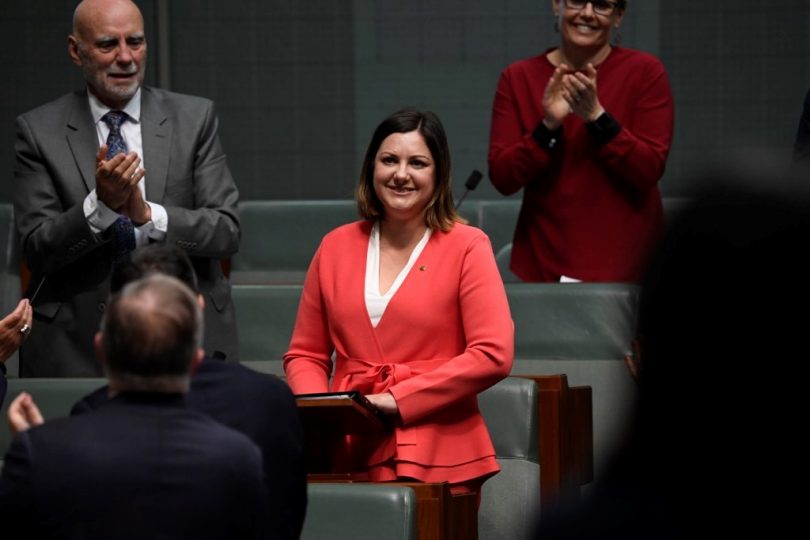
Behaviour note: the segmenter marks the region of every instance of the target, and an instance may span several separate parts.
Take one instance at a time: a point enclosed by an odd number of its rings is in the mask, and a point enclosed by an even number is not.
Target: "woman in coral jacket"
[[[646,258],[663,229],[663,212],[658,183],[663,174],[673,132],[673,98],[666,71],[658,59],[643,52],[611,45],[611,33],[620,27],[627,3],[623,0],[609,1],[552,0],[552,7],[561,44],[540,55],[511,64],[500,76],[493,104],[489,152],[489,171],[492,184],[506,196],[523,189],[523,201],[513,241],[511,270],[524,281],[636,281],[641,279]]]
[[[482,482],[498,471],[494,449],[478,407],[476,395],[509,374],[513,359],[514,329],[504,289],[487,236],[478,229],[463,224],[452,203],[449,151],[444,130],[435,113],[406,109],[387,117],[377,128],[367,150],[356,195],[360,214],[365,220],[342,226],[326,234],[309,267],[290,347],[283,358],[287,379],[295,394],[359,390],[380,410],[393,418],[396,427],[392,435],[376,441],[351,441],[349,450],[358,471],[374,481],[412,480],[451,483],[451,491],[479,493]]]

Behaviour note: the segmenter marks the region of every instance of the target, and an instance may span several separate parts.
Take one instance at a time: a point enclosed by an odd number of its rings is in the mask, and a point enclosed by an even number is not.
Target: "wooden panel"
[[[525,375],[524,377],[533,380],[539,386],[540,396],[538,401],[539,413],[538,447],[540,454],[540,475],[541,505],[545,508],[552,508],[560,504],[576,501],[579,497],[579,486],[593,480],[593,441],[592,396],[590,387],[569,387],[565,374],[543,376],[535,375]]]

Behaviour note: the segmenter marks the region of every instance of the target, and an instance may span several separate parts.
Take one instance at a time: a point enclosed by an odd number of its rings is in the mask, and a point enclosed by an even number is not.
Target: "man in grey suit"
[[[109,292],[109,276],[115,259],[136,246],[156,242],[175,244],[186,250],[193,262],[206,302],[205,349],[209,356],[238,360],[235,320],[229,285],[221,270],[220,261],[238,251],[240,228],[237,208],[238,194],[217,134],[218,124],[212,101],[142,86],[147,47],[142,14],[131,0],[83,0],[74,11],[73,32],[68,38],[68,55],[82,71],[88,87],[23,114],[17,120],[14,209],[16,225],[31,275],[30,288],[37,327],[19,353],[21,376],[97,376],[102,372],[93,358],[92,341]]]

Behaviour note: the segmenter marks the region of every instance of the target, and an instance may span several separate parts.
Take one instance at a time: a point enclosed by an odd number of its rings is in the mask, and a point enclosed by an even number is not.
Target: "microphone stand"
[[[469,192],[474,190],[480,182],[483,176],[481,172],[475,169],[474,169],[470,175],[465,183],[465,191],[459,199],[455,204],[456,211],[458,210]]]

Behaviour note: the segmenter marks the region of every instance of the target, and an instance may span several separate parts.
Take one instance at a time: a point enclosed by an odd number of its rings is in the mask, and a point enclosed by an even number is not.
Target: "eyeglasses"
[[[607,16],[612,14],[616,8],[620,6],[620,3],[606,0],[585,1],[577,0],[565,0],[566,7],[573,10],[580,10],[584,9],[587,3],[591,4],[594,12],[598,14]]]

